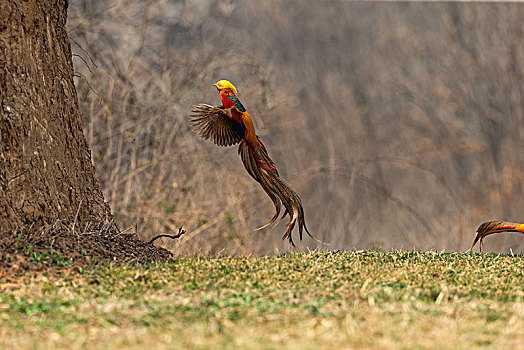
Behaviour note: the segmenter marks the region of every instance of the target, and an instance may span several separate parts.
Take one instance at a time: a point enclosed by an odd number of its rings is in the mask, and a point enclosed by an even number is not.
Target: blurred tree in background
[[[79,0],[70,4],[68,29],[76,56],[77,86],[85,128],[103,191],[121,227],[136,226],[144,238],[184,226],[188,232],[175,248],[180,252],[272,253],[290,248],[280,240],[284,227],[252,232],[272,215],[272,204],[254,182],[244,174],[235,149],[219,149],[198,139],[188,128],[188,112],[196,103],[220,103],[212,83],[225,77],[238,86],[241,100],[254,118],[257,130],[283,174],[303,199],[308,224],[315,235],[331,244],[328,249],[444,249],[451,251],[466,249],[478,224],[489,219],[524,220],[524,48],[524,7],[515,3],[386,3],[308,2],[306,6],[291,1],[145,1]],[[523,252],[524,242],[518,235],[507,234],[487,240],[486,250]],[[311,240],[302,243],[315,248]]]

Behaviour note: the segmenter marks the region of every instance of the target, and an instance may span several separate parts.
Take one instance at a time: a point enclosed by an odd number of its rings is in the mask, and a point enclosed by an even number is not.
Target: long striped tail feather
[[[292,235],[293,228],[298,224],[299,237],[302,241],[303,230],[313,239],[318,242],[322,243],[309,232],[306,225],[304,215],[304,210],[300,198],[296,192],[279,177],[278,170],[268,154],[262,143],[260,148],[254,149],[244,141],[239,144],[239,153],[245,168],[252,178],[258,182],[272,201],[275,207],[275,214],[270,221],[259,229],[266,227],[275,222],[279,218],[281,206],[285,207],[285,211],[280,220],[289,215],[289,221],[287,225],[287,229],[283,236],[283,241],[287,238],[291,245],[295,247]]]

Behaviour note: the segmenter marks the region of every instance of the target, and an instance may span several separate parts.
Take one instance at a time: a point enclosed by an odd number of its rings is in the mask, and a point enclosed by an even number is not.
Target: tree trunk
[[[87,222],[106,220],[111,215],[109,206],[105,202],[95,176],[95,170],[90,158],[90,151],[83,134],[82,123],[73,77],[72,53],[66,27],[68,1],[14,0],[0,0],[0,231],[3,235],[14,232],[22,232],[54,223],[60,220],[74,222],[80,230]]]

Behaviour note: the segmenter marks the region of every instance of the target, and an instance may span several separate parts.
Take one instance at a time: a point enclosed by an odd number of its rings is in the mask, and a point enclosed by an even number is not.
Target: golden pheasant
[[[472,249],[479,240],[480,251],[482,251],[482,247],[483,241],[485,237],[491,234],[502,232],[517,232],[524,233],[524,224],[518,223],[507,222],[497,221],[490,221],[484,223],[480,225],[476,232],[476,236],[468,252],[472,250]]]
[[[194,130],[202,139],[210,139],[219,146],[229,146],[240,143],[238,150],[245,168],[251,177],[258,182],[274,204],[275,208],[275,214],[267,224],[258,229],[264,228],[276,221],[280,214],[282,204],[286,210],[281,219],[288,215],[290,220],[287,225],[287,229],[282,239],[288,238],[291,245],[295,246],[291,233],[294,227],[298,223],[299,236],[301,241],[303,230],[313,239],[318,241],[307,229],[304,216],[304,210],[300,199],[296,192],[280,178],[278,170],[260,139],[256,134],[252,118],[237,97],[238,92],[234,85],[226,80],[221,80],[213,85],[217,88],[223,105],[215,106],[200,104],[194,107],[191,116],[191,124]]]

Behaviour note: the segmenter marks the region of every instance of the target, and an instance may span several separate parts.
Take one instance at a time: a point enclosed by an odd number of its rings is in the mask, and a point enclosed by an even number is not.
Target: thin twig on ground
[[[175,235],[161,234],[154,237],[148,242],[148,244],[152,244],[153,242],[159,238],[164,237],[166,237],[172,239],[176,239],[180,237],[186,232],[183,228],[183,226],[180,226],[178,233]]]

